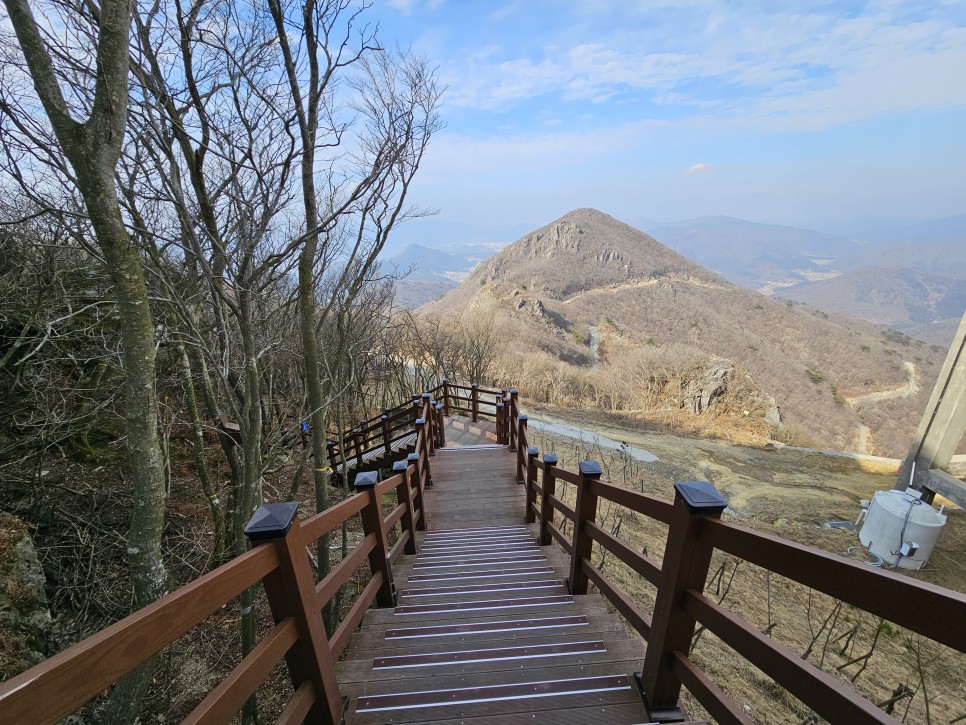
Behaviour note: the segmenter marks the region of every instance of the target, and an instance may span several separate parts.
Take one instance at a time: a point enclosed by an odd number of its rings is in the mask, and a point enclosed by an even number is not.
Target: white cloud
[[[708,123],[746,121],[777,130],[812,130],[892,112],[966,106],[966,81],[960,70],[966,66],[966,29],[940,11],[918,15],[906,4],[869,4],[859,16],[844,18],[839,8],[775,12],[723,11],[715,4],[662,2],[660,8],[680,8],[681,4],[694,5],[689,12],[703,18],[700,33],[675,32],[674,24],[640,8],[626,11],[627,26],[613,31],[571,30],[562,41],[557,35],[530,37],[520,43],[506,37],[505,48],[515,48],[516,57],[504,50],[492,57],[464,56],[446,68],[451,78],[449,104],[492,111],[506,111],[527,100],[600,103],[629,99],[662,107],[648,112],[660,116],[674,108],[685,111],[685,117],[704,118]],[[604,0],[598,3],[600,13],[618,6]]]
[[[387,0],[388,4],[403,15],[411,15],[422,3],[430,10],[437,10],[446,0],[425,0],[424,3],[419,0]]]
[[[705,172],[710,170],[713,166],[713,164],[701,162],[694,164],[690,166],[685,170],[684,175],[690,175]]]
[[[419,0],[387,0],[389,5],[396,10],[405,15],[410,15],[419,3]]]

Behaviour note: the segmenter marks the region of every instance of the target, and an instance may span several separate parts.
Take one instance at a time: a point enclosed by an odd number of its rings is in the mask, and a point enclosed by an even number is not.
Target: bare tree
[[[36,93],[60,148],[71,166],[74,182],[83,200],[98,246],[104,257],[116,295],[124,350],[126,435],[135,499],[128,536],[128,553],[137,607],[150,603],[166,592],[167,580],[160,544],[165,506],[164,470],[159,439],[155,376],[154,330],[146,281],[138,252],[129,237],[114,183],[115,169],[125,136],[128,111],[128,57],[131,4],[122,0],[106,0],[98,6],[82,5],[80,14],[96,28],[96,72],[86,67],[92,86],[87,107],[67,101],[60,85],[67,80],[58,71],[72,72],[71,68],[55,67],[49,42],[36,22],[28,0],[4,0]],[[119,686],[110,715],[117,721],[131,722],[151,674],[146,667]],[[11,114],[10,121],[22,131],[30,130],[22,118]],[[4,112],[14,110],[5,103]]]

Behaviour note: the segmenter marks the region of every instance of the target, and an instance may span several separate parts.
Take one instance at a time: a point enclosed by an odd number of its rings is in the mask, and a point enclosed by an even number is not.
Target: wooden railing
[[[370,454],[374,457],[392,454],[394,444],[411,436],[417,419],[422,418],[428,431],[427,440],[430,444],[430,456],[434,455],[436,448],[445,446],[445,417],[456,414],[466,415],[475,422],[482,418],[496,421],[498,431],[508,429],[509,418],[503,416],[503,401],[510,399],[512,391],[483,388],[476,384],[463,386],[444,379],[441,384],[392,408],[385,408],[381,414],[361,421],[341,435],[339,439],[327,441],[327,457],[332,471],[341,471],[343,459],[350,466],[363,467]],[[504,436],[498,434],[498,441],[505,444]]]
[[[401,554],[416,554],[416,530],[425,528],[424,489],[431,481],[428,457],[433,445],[423,420],[436,414],[420,397],[421,415],[416,421],[416,452],[393,466],[394,475],[381,482],[376,474],[357,476],[357,493],[323,512],[300,521],[296,502],[263,505],[245,528],[253,546],[250,551],[0,685],[0,724],[53,723],[72,713],[258,582],[262,581],[275,625],[184,720],[189,723],[229,722],[284,657],[295,692],[277,723],[340,723],[344,705],[335,676],[335,664],[371,604],[386,608],[396,605],[391,566]],[[317,583],[306,549],[319,539],[356,515],[360,516],[364,538]],[[359,567],[368,565],[370,581],[330,637],[326,633],[321,612]],[[388,515],[383,515],[382,497],[395,490],[397,504]],[[387,534],[398,523],[401,532],[390,549]]]
[[[835,723],[895,723],[894,718],[850,688],[845,682],[819,669],[703,594],[713,551],[723,551],[962,652],[966,652],[966,595],[885,571],[720,520],[727,501],[707,482],[676,483],[674,503],[667,503],[601,480],[601,467],[594,461],[581,461],[577,474],[560,468],[556,455],[546,453],[540,461],[537,449],[529,445],[526,416],[520,412],[516,395],[511,395],[507,417],[509,445],[517,451],[518,481],[527,486],[526,522],[537,523],[540,546],[556,542],[571,558],[569,585],[574,595],[585,594],[590,581],[649,643],[638,682],[653,721],[672,722],[681,715],[677,705],[681,687],[686,687],[719,723],[753,723],[753,719],[708,678],[689,657],[689,649],[698,623],[825,719]],[[599,501],[605,500],[669,526],[663,561],[659,563],[640,553],[596,523]],[[658,589],[653,613],[647,614],[610,578],[592,563],[594,546],[605,550]],[[556,493],[557,480],[575,485],[577,493],[573,509]],[[573,534],[569,539],[554,522],[556,513],[571,522]]]

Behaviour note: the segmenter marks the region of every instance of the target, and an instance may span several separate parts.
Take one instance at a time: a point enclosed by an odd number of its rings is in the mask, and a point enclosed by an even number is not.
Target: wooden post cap
[[[357,491],[372,488],[380,481],[380,474],[378,470],[374,471],[370,471],[360,472],[355,476],[354,485]]]
[[[448,383],[449,381],[450,380],[446,377],[443,377],[442,380],[443,383]]]
[[[508,392],[512,395],[517,395],[519,391],[515,388],[511,388]]]
[[[518,420],[524,422],[528,421],[528,416],[525,414],[521,414],[518,416]]]
[[[444,408],[444,404],[442,403],[437,403],[436,405],[436,409],[439,410],[445,409]]]
[[[420,426],[425,425],[425,419],[421,417],[417,418],[414,423],[416,426]]]
[[[298,501],[263,504],[254,514],[244,529],[244,534],[252,541],[259,541],[285,537],[296,517],[298,508]]]
[[[476,383],[472,383],[471,386],[471,388],[477,388],[478,386],[478,384]]]
[[[539,455],[539,451],[537,447],[530,447],[527,449],[527,453],[528,457],[534,458],[538,456]]]
[[[676,494],[680,496],[687,507],[690,513],[698,515],[708,515],[720,513],[727,507],[727,502],[710,482],[702,481],[695,482],[678,482],[674,484]]]
[[[431,394],[429,392],[425,392],[421,394],[421,396],[423,399],[427,399],[431,398]]]
[[[409,453],[406,460],[408,464],[417,463],[420,459],[420,455],[417,453]]]
[[[495,407],[500,408],[504,408],[505,406],[503,402],[498,402]]]
[[[578,467],[581,475],[587,477],[600,477],[602,474],[602,470],[600,465],[597,461],[586,460],[584,461],[580,461]]]
[[[392,468],[393,473],[405,473],[410,463],[408,460],[400,460],[394,462]],[[418,454],[417,459],[418,461]]]
[[[543,453],[543,460],[545,465],[556,466],[558,462],[558,455],[553,453]]]

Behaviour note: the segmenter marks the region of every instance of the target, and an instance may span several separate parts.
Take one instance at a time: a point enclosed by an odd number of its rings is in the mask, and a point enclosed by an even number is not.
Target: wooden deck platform
[[[448,447],[496,443],[495,423],[482,420],[475,422],[469,418],[461,416],[452,416],[446,420],[445,433]],[[405,458],[406,454],[413,452],[416,440],[416,433],[414,432],[392,442],[390,446],[391,454],[387,454],[384,448],[375,447],[363,453],[361,470],[371,470],[387,466],[394,460]],[[347,462],[350,473],[360,468],[357,457],[350,457]],[[340,462],[333,466],[334,472],[341,473],[343,466]]]
[[[462,447],[440,449],[432,459],[433,486],[425,494],[428,530],[419,537],[419,556],[401,558],[394,572],[398,596],[396,609],[370,609],[337,670],[342,693],[349,696],[346,723],[524,723],[642,723],[648,720],[632,675],[643,662],[644,643],[628,639],[621,623],[597,593],[572,598],[566,587],[568,558],[556,548],[536,546],[533,531],[524,524],[525,489],[515,482],[515,455],[503,447],[479,442],[486,439],[484,430],[474,445],[467,429]]]

